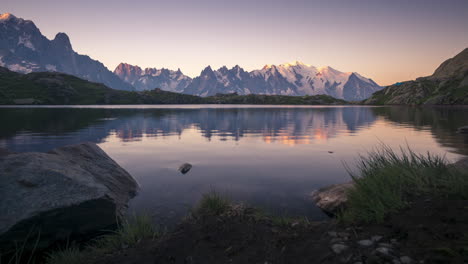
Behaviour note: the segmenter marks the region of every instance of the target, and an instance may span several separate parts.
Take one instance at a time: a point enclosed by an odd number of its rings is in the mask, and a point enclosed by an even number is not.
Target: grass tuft
[[[208,193],[204,194],[198,205],[196,209],[196,213],[201,214],[216,215],[220,215],[226,212],[231,206],[231,200],[226,197],[213,190]]]
[[[127,248],[136,246],[142,239],[154,239],[158,237],[162,234],[162,231],[154,226],[150,216],[146,215],[134,215],[123,220],[116,231],[112,231],[111,233],[100,237],[94,240],[91,244],[81,251],[76,247],[72,246],[62,250],[54,251],[48,254],[46,264],[71,263],[85,263],[84,260],[88,260],[91,258],[101,256],[105,254],[110,253]]]
[[[142,239],[149,238],[153,239],[159,236],[162,233],[153,225],[151,217],[147,215],[133,215],[132,217],[124,219],[119,225],[118,229],[107,235],[97,238],[93,246],[97,250],[110,251],[115,250],[119,250],[125,248],[132,247],[139,243]]]
[[[400,155],[387,146],[383,145],[380,149],[369,153],[365,156],[360,156],[358,167],[358,173],[354,173],[347,167],[356,187],[349,191],[347,207],[340,215],[340,220],[347,223],[366,222],[382,222],[387,215],[407,207],[412,198],[425,195],[451,196],[468,199],[468,174],[449,165],[444,157],[430,154],[417,154],[409,148],[400,148]]]
[[[46,262],[48,264],[65,264],[63,263],[72,264],[79,264],[86,263],[87,257],[85,253],[79,250],[79,248],[74,246],[71,246],[66,248],[62,250],[56,251],[47,255]]]

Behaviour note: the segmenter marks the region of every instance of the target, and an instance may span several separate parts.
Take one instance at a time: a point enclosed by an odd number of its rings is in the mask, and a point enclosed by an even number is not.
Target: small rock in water
[[[328,153],[333,154],[335,152],[333,151],[328,151]]]
[[[367,247],[371,246],[371,244],[372,246],[374,242],[371,240],[361,240],[357,242],[360,246]]]
[[[383,237],[384,236],[377,235],[376,236],[372,236],[371,240],[375,242],[376,242],[380,241]]]
[[[182,164],[179,168],[179,171],[183,174],[185,174],[191,170],[192,166],[192,165],[188,163],[186,163]]]
[[[332,250],[337,254],[341,254],[343,252],[348,249],[348,246],[341,244],[335,244],[331,246]]]

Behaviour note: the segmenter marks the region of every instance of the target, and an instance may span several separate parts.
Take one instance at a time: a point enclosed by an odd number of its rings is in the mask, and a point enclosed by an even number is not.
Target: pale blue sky
[[[342,71],[355,71],[373,79],[383,85],[431,74],[441,62],[468,47],[468,1],[464,0],[315,0],[240,0],[234,1],[210,0],[134,1],[48,0],[2,0],[0,12],[9,12],[23,18],[33,20],[47,38],[53,38],[57,32],[65,32],[70,36],[74,49],[102,62],[112,71],[121,61],[145,67],[180,69],[189,76],[196,76],[207,65],[217,68],[224,65],[231,67],[238,64],[248,70],[260,68],[266,64],[276,64],[297,60],[317,66],[328,65]]]

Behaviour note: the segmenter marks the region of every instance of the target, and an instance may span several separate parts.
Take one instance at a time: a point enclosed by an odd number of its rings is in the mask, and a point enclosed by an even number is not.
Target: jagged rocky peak
[[[144,70],[138,66],[125,63],[121,63],[116,68],[114,72],[120,79],[134,86],[138,90],[151,90],[157,88],[168,91],[175,92],[182,92],[185,87],[191,82],[191,78],[183,74],[180,69],[176,71],[164,68],[159,69],[155,68],[145,68]]]
[[[70,50],[72,49],[72,45],[71,44],[70,39],[66,33],[60,32],[59,33],[58,32],[53,40],[53,42],[60,46],[64,47]]]
[[[24,29],[31,32],[32,31],[36,31],[40,34],[39,30],[31,20],[27,20],[20,18],[19,18],[14,15],[10,13],[2,13],[4,14],[0,14],[0,24],[8,25],[13,26],[13,27],[19,34],[20,30]]]
[[[4,14],[0,14],[0,20],[4,21],[12,19],[17,19],[17,17],[10,13],[2,13]]]
[[[240,65],[235,65],[231,70],[235,72],[235,73],[239,73],[244,72],[244,69],[239,66]]]
[[[123,80],[128,82],[131,83],[133,79],[134,79],[142,74],[142,69],[138,66],[134,66],[130,64],[126,63],[120,63],[116,68],[113,73]]]
[[[213,74],[213,71],[210,65],[209,65],[203,69],[201,73],[201,75],[204,75]]]
[[[216,71],[223,74],[227,74],[229,71],[229,70],[226,66],[223,66]]]

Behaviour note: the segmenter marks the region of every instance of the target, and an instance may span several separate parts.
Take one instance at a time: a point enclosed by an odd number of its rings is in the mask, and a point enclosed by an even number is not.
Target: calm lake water
[[[297,107],[265,106],[209,106],[205,105],[173,106],[107,106],[18,108],[14,107],[0,108],[0,147],[20,152],[27,151],[46,151],[60,146],[88,141],[95,142],[123,167],[135,177],[141,186],[141,191],[130,203],[130,212],[145,212],[153,215],[155,221],[167,224],[175,223],[199,200],[203,193],[214,189],[225,194],[233,199],[264,208],[272,213],[284,215],[306,216],[310,219],[321,219],[325,216],[312,204],[309,193],[325,185],[347,181],[349,177],[342,163],[354,164],[359,153],[363,154],[383,143],[395,148],[408,144],[415,151],[445,155],[448,160],[455,161],[468,154],[468,136],[456,133],[458,127],[468,125],[468,108],[358,107]],[[194,166],[191,171],[184,175],[178,172],[178,167],[187,161]]]

